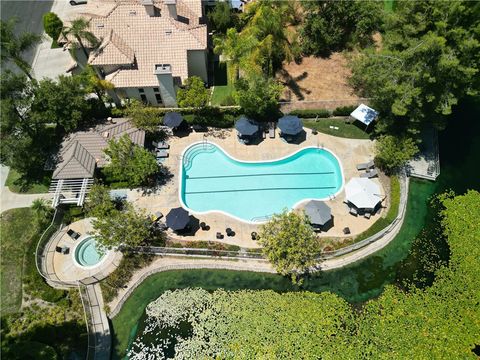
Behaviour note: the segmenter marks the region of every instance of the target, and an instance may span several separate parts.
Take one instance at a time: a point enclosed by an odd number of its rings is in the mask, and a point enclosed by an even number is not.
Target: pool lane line
[[[332,171],[330,172],[318,172],[296,173],[271,173],[249,174],[243,174],[245,175],[240,174],[236,175],[223,175],[201,176],[195,176],[191,177],[187,175],[186,174],[185,179],[205,179],[222,178],[243,177],[267,176],[300,175],[330,175],[336,173]]]
[[[334,189],[337,187],[335,186],[330,186],[326,187],[299,187],[277,188],[263,188],[243,189],[221,190],[199,191],[188,192],[184,192],[185,195],[199,194],[214,193],[240,192],[266,191],[279,190],[299,190],[320,189]]]

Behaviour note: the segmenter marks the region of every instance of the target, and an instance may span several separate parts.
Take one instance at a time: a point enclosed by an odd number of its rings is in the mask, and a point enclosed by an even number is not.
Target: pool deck
[[[239,142],[234,129],[217,129],[204,133],[193,132],[186,136],[171,136],[168,140],[170,145],[169,156],[164,163],[173,176],[167,183],[155,191],[145,192],[141,190],[136,190],[128,192],[128,198],[136,207],[145,209],[153,214],[159,210],[165,215],[173,208],[181,206],[179,199],[179,169],[182,151],[193,143],[203,141],[205,135],[206,140],[220,146],[230,155],[240,160],[249,161],[258,161],[273,160],[287,156],[302,148],[310,146],[324,147],[333,152],[340,160],[346,183],[353,177],[359,176],[360,172],[356,170],[356,165],[373,159],[373,142],[369,140],[351,139],[336,137],[320,133],[313,135],[310,129],[305,128],[306,134],[306,140],[299,144],[286,143],[278,136],[278,129],[274,139],[267,138],[256,145],[246,145]],[[251,231],[259,231],[259,225],[247,223],[219,213],[211,213],[195,216],[210,226],[210,231],[199,230],[192,236],[180,236],[168,230],[169,238],[181,241],[193,241],[200,240],[217,241],[215,233],[220,232],[225,235],[222,242],[239,246],[254,248],[259,246],[256,242],[251,240]],[[345,195],[343,189],[338,196],[327,203],[331,208],[334,219],[334,226],[327,231],[319,234],[320,237],[335,237],[344,238],[343,228],[349,227],[351,231],[350,237],[363,232],[373,224],[380,216],[376,215],[368,219],[359,216],[355,217],[349,214],[344,203]],[[388,179],[372,179],[381,185],[383,189],[387,189]],[[237,234],[233,237],[226,237],[225,228],[230,228]],[[388,207],[388,197],[383,205]],[[386,213],[385,208],[381,215]]]
[[[74,259],[75,246],[81,242],[93,229],[91,222],[91,218],[87,218],[75,222],[64,228],[54,237],[51,240],[44,252],[46,258],[45,262],[49,274],[56,274],[56,280],[64,282],[70,282],[83,281],[88,283],[95,282],[104,278],[117,268],[122,256],[120,252],[109,251],[97,266],[90,268],[85,268],[77,265]],[[80,238],[74,241],[67,233],[67,229],[71,229],[81,234]],[[55,246],[65,246],[69,247],[69,254],[62,254],[55,251]]]

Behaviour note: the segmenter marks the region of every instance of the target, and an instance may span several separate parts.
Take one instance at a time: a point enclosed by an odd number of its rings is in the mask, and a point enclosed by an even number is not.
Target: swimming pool
[[[193,213],[204,213],[212,211],[218,211],[247,222],[265,222],[272,214],[281,212],[284,208],[291,209],[303,201],[309,199],[327,200],[338,194],[344,183],[342,168],[336,156],[328,150],[315,147],[306,147],[286,157],[274,161],[252,162],[239,161],[227,154],[218,146],[212,143],[195,143],[184,151],[181,162],[181,175],[180,198],[182,205]]]
[[[87,237],[78,244],[75,249],[74,256],[76,261],[80,266],[87,267],[92,267],[99,264],[105,255],[105,252],[100,252],[102,251],[97,250],[96,242],[94,237]]]

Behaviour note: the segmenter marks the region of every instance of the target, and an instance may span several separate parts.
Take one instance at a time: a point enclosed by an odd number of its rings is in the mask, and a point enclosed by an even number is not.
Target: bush
[[[354,105],[349,105],[351,106],[347,106],[337,107],[334,111],[333,109],[332,115],[335,116],[348,116],[358,107]]]
[[[59,17],[54,13],[53,12],[49,12],[43,15],[43,24],[45,32],[56,42],[61,32],[63,27],[63,23]]]
[[[135,271],[147,266],[153,261],[154,255],[147,254],[125,253],[117,269],[113,272],[105,279],[100,282],[101,287],[104,299],[106,303],[112,301],[117,295],[119,289],[124,287],[130,280]]]
[[[419,150],[414,140],[407,137],[403,138],[390,135],[386,135],[379,137],[375,145],[375,150],[376,154],[375,158],[375,162],[380,168],[389,173],[393,172],[405,165]]]
[[[301,118],[312,118],[316,117],[323,118],[329,118],[331,115],[330,111],[325,109],[308,109],[304,110],[295,110],[290,112],[289,115],[293,115],[297,116]]]
[[[209,92],[201,78],[197,76],[194,76],[187,78],[184,88],[180,88],[177,92],[177,99],[179,107],[190,107],[201,108],[207,105],[209,98]]]

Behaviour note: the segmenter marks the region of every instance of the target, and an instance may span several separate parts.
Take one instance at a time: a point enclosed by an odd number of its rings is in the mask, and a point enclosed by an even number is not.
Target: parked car
[[[87,0],[71,0],[69,1],[70,5],[74,6],[76,5],[87,4]]]

